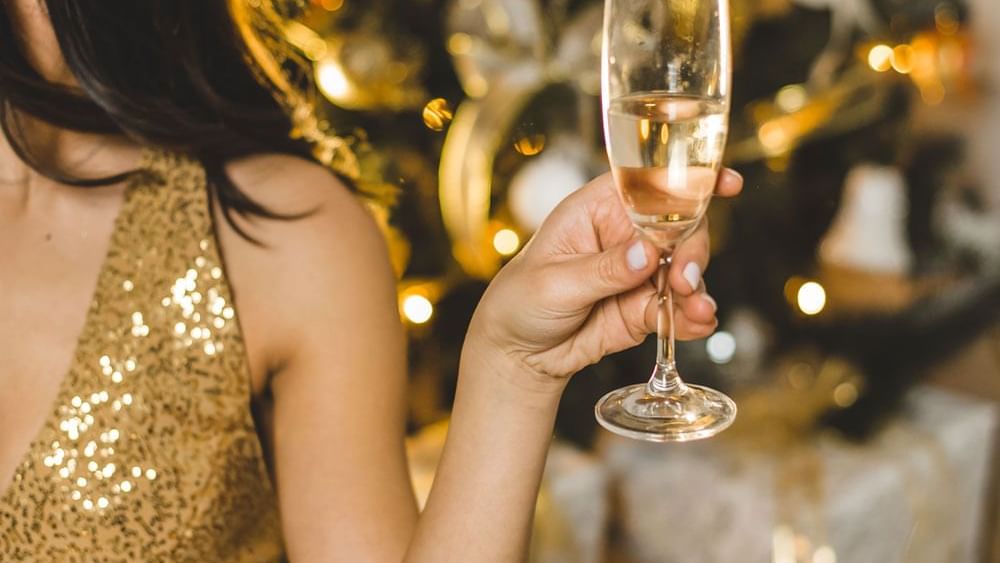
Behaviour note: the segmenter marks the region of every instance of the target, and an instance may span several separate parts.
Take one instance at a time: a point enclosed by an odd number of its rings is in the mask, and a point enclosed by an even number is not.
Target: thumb
[[[576,291],[570,292],[573,307],[588,307],[606,298],[621,294],[633,289],[648,281],[655,272],[658,265],[660,253],[652,244],[641,239],[636,239],[596,254],[588,255],[572,262],[574,270],[567,278],[573,280]]]

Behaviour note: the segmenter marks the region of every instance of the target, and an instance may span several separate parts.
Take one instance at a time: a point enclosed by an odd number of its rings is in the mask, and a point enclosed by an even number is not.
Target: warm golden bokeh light
[[[813,316],[819,314],[826,308],[827,298],[826,292],[822,285],[814,281],[810,281],[802,285],[797,292],[797,303],[800,311],[807,315]]]
[[[909,74],[913,69],[913,48],[908,44],[903,44],[895,47],[892,52],[891,63],[893,69],[902,74]]]
[[[792,141],[792,136],[784,125],[785,122],[778,120],[772,120],[760,126],[758,133],[758,139],[761,144],[769,155],[781,154],[789,149]]]
[[[493,236],[493,245],[495,250],[500,254],[504,256],[510,256],[516,253],[520,247],[520,237],[516,232],[510,229],[501,229]]]
[[[427,297],[417,294],[412,294],[404,297],[402,307],[403,313],[406,319],[414,324],[425,324],[432,318],[434,311],[433,305]]]
[[[317,83],[320,89],[326,97],[335,102],[348,96],[350,92],[350,86],[349,81],[340,64],[335,60],[331,58],[325,58],[317,64],[315,72]]]
[[[804,86],[797,84],[794,84],[783,87],[776,96],[775,102],[779,109],[786,113],[792,113],[801,110],[806,104],[808,100],[808,94]]]
[[[892,68],[893,60],[893,49],[887,45],[880,44],[875,46],[869,51],[868,58],[868,63],[871,68],[878,72],[887,72]]]

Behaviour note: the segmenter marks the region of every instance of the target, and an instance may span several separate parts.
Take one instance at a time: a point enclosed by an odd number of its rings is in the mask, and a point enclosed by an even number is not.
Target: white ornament
[[[897,168],[873,165],[861,165],[852,170],[848,176],[841,206],[820,247],[820,259],[825,263],[875,273],[908,274],[913,262],[913,256],[906,239],[906,218],[908,210],[905,182],[901,172]]]
[[[579,145],[568,138],[564,141],[555,140],[552,146],[531,160],[520,169],[512,180],[509,188],[508,197],[511,213],[520,226],[530,232],[537,230],[551,212],[562,200],[582,186],[589,180],[588,175],[586,155],[582,154]]]

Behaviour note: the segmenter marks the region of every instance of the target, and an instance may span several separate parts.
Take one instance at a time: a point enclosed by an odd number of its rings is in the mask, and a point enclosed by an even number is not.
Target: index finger
[[[720,172],[716,187],[715,195],[723,197],[733,197],[737,195],[742,191],[744,182],[742,176],[734,170],[726,168]]]

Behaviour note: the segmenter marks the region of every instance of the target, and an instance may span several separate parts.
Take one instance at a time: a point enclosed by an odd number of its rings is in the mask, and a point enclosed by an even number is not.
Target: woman
[[[523,252],[498,275],[477,310],[465,343],[450,435],[428,505],[419,516],[410,487],[403,447],[405,378],[404,337],[397,318],[394,282],[379,231],[346,187],[288,137],[289,121],[244,63],[243,51],[223,2],[8,0],[0,11],[0,99],[4,134],[0,141],[0,408],[0,559],[7,561],[276,561],[516,561],[525,554],[533,508],[559,398],[569,377],[591,361],[638,344],[654,325],[653,290],[647,281],[656,269],[657,250],[636,238],[607,177],[597,179],[561,204]],[[678,329],[683,338],[706,337],[715,327],[715,306],[701,282],[708,244],[705,228],[677,251],[670,281],[679,298]],[[719,194],[734,195],[742,184],[730,171],[720,181]]]

